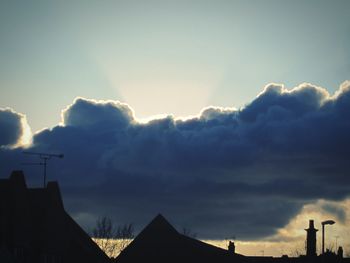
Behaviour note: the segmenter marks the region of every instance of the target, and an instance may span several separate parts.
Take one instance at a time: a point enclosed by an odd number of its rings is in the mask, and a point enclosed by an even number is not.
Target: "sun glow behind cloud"
[[[209,105],[210,99],[222,80],[222,74],[217,68],[205,66],[198,62],[190,62],[184,65],[171,64],[151,58],[147,58],[129,62],[127,67],[120,66],[116,55],[115,60],[101,54],[94,55],[96,63],[101,70],[108,81],[110,86],[115,90],[115,94],[132,106],[137,114],[136,118],[143,119],[152,119],[152,116],[168,115],[171,114],[177,117],[185,118],[190,115],[198,114],[200,110]]]
[[[16,147],[29,147],[32,143],[32,132],[31,128],[28,123],[25,114],[21,120],[22,127],[23,131],[22,135]]]
[[[200,109],[210,104],[222,106],[243,106],[267,82],[282,82],[289,86],[306,81],[329,87],[333,92],[341,80],[348,78],[349,66],[348,32],[349,22],[346,18],[349,5],[347,1],[324,2],[315,10],[315,1],[296,1],[283,5],[276,1],[268,1],[254,5],[246,1],[205,1],[200,5],[195,1],[112,1],[104,3],[96,1],[70,3],[60,2],[41,2],[21,4],[12,1],[2,5],[0,29],[2,33],[2,42],[0,53],[2,95],[0,99],[2,106],[9,106],[27,114],[33,131],[56,125],[57,113],[76,96],[100,99],[114,99],[130,103],[141,117],[162,113],[170,113],[179,116],[197,113]],[[193,106],[179,100],[170,100],[156,93],[165,90],[173,82],[182,95],[193,94],[192,88],[200,92],[193,97]],[[147,104],[143,101],[138,105],[135,96],[149,98],[151,93],[155,95]],[[41,107],[33,107],[27,96],[34,96]],[[139,91],[133,91],[133,80],[146,86],[139,85]],[[172,102],[181,105],[173,111]],[[163,102],[167,108],[161,108],[158,102]],[[206,102],[207,93],[212,94]],[[148,91],[150,85],[154,89]]]

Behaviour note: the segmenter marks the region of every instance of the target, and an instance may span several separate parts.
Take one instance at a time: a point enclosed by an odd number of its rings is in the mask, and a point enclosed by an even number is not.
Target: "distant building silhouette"
[[[55,182],[49,182],[46,188],[29,189],[26,185],[23,172],[14,170],[9,179],[0,179],[0,262],[33,263],[76,263],[80,262],[89,263],[101,263],[108,262],[109,258],[103,252],[68,214],[65,212],[58,184]]]
[[[314,228],[314,220],[309,220],[309,228],[304,230],[307,232],[306,245],[306,255],[309,257],[315,257],[317,256],[316,249],[316,234],[318,230]]]

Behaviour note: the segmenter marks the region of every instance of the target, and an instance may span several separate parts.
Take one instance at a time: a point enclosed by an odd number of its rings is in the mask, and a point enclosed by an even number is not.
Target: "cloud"
[[[346,222],[347,218],[346,217],[346,213],[345,209],[341,205],[335,204],[329,204],[327,203],[322,206],[323,210],[334,216],[342,223]]]
[[[81,127],[94,128],[94,126],[99,126],[99,128],[124,128],[132,122],[134,118],[134,114],[130,107],[126,104],[118,102],[112,101],[100,101],[88,99],[80,98],[76,98],[72,105],[68,106],[62,113],[63,123],[66,126],[76,126]]]
[[[197,116],[182,120],[169,116],[143,123],[136,120],[132,109],[127,104],[111,101],[98,101],[78,98],[62,112],[62,124],[34,135],[30,151],[61,152],[65,154],[64,160],[49,160],[49,179],[59,179],[67,209],[84,224],[88,224],[94,216],[108,214],[122,222],[146,223],[156,214],[161,212],[179,226],[191,227],[202,238],[220,238],[235,235],[242,239],[255,239],[275,234],[295,216],[304,205],[319,199],[342,200],[349,195],[349,175],[348,157],[350,153],[350,120],[350,82],[344,82],[335,95],[331,95],[324,89],[307,83],[290,90],[278,84],[270,84],[250,103],[241,109],[212,107],[206,108]],[[28,180],[34,185],[41,182],[39,167],[25,167]],[[15,160],[22,158],[18,151],[0,150],[0,159]],[[14,167],[14,160],[2,168],[2,176],[7,176]]]
[[[5,108],[7,109],[0,108],[0,147],[3,146],[14,146],[17,144],[21,143],[21,140],[25,132],[27,123],[26,120],[25,116],[12,110],[13,109]]]

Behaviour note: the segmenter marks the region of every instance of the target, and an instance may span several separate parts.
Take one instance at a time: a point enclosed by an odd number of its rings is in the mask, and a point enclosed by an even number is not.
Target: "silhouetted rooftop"
[[[227,250],[217,247],[211,245],[195,239],[181,234],[161,215],[158,215],[149,223],[133,241],[119,256],[117,259],[117,263],[136,262],[242,262],[244,258],[242,255],[234,254],[230,254]]]
[[[0,245],[1,253],[10,259],[15,257],[15,262],[43,262],[44,258],[49,257],[56,262],[74,262],[95,263],[108,261],[108,257],[104,253],[65,211],[57,182],[49,182],[45,188],[27,188],[24,177],[23,172],[16,171],[11,174],[10,179],[0,180]]]

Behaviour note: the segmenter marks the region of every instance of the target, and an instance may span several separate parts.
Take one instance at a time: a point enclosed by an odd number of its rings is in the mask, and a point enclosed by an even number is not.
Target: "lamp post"
[[[331,225],[335,224],[335,221],[331,220],[328,220],[324,221],[320,224],[322,224],[322,254],[326,253],[325,252],[324,250],[325,238],[325,225]]]

